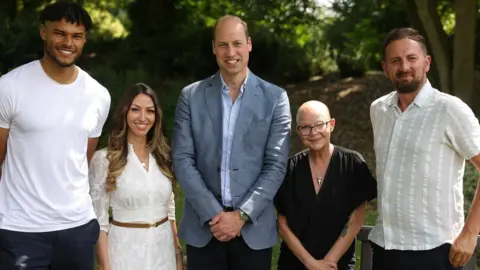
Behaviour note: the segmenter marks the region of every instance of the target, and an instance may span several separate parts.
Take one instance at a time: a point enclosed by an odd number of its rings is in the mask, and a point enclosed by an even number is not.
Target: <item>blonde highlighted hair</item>
[[[163,113],[160,107],[155,93],[150,87],[143,83],[136,83],[127,89],[120,100],[112,119],[112,123],[111,132],[108,139],[107,152],[106,158],[109,162],[106,184],[107,191],[110,192],[116,189],[116,180],[123,172],[127,161],[128,151],[128,132],[127,115],[136,96],[140,94],[145,94],[151,98],[155,108],[155,120],[154,124],[147,134],[147,145],[161,171],[171,182],[174,189],[175,187],[175,180],[172,169],[171,150],[166,138],[163,133],[164,129],[164,124]]]

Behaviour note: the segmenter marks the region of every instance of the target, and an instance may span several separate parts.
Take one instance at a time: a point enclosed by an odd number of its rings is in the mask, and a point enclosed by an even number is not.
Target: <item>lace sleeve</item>
[[[168,205],[168,216],[169,220],[174,220],[176,219],[175,214],[175,197],[173,191],[172,193],[169,200]]]
[[[104,231],[108,233],[109,227],[109,195],[106,190],[106,179],[108,168],[108,162],[106,158],[106,154],[105,150],[100,150],[95,152],[90,163],[89,169],[89,173],[90,195],[92,199],[94,210],[97,216],[98,221],[100,225],[100,230]]]

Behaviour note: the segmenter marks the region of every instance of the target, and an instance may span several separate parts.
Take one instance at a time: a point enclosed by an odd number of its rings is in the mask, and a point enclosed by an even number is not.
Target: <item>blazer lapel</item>
[[[205,99],[210,117],[212,122],[215,137],[213,138],[217,147],[219,158],[221,155],[222,129],[223,124],[222,123],[222,103],[221,96],[222,84],[221,79],[219,73],[216,73],[211,79],[208,86],[205,90]]]
[[[249,71],[245,88],[242,99],[241,107],[238,116],[235,127],[234,138],[234,142],[240,136],[244,134],[247,130],[250,123],[257,110],[260,105],[259,101],[262,93],[257,87],[258,83],[257,77]]]

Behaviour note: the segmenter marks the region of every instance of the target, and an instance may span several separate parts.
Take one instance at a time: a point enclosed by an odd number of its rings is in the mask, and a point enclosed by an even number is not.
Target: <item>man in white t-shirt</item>
[[[108,114],[111,100],[107,90],[84,71],[75,65],[86,40],[86,33],[92,25],[91,18],[83,8],[74,3],[57,2],[46,7],[40,17],[41,22],[40,35],[44,42],[44,55],[42,59],[25,64],[0,77],[0,163],[3,163],[0,184],[0,270],[18,269],[23,266],[38,270],[49,269],[94,270],[94,249],[100,231],[89,194],[88,173],[88,162],[94,152]]]

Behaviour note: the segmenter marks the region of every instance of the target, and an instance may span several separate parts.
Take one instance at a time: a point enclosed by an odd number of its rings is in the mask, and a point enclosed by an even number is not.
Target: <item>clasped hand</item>
[[[315,260],[308,265],[306,265],[307,269],[310,270],[337,270],[337,264],[334,262],[324,259],[322,260]]]
[[[211,231],[215,238],[222,242],[226,242],[240,235],[241,229],[246,222],[240,219],[240,215],[238,211],[226,212],[222,211],[215,216],[209,223]]]

